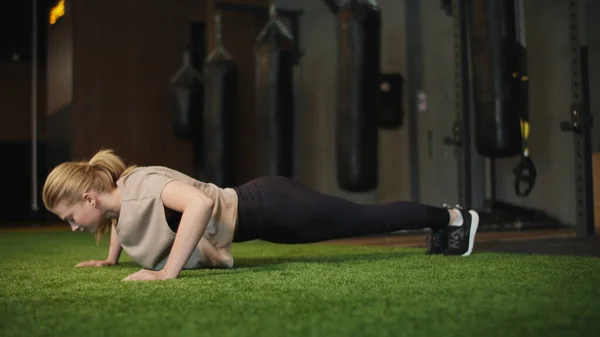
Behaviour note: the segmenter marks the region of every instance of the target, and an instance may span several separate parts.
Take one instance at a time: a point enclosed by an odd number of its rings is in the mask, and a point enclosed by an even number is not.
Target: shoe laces
[[[448,242],[448,246],[451,248],[455,248],[456,249],[460,248],[460,244],[461,240],[463,240],[465,236],[465,226],[461,226],[461,227],[454,229],[450,230]]]

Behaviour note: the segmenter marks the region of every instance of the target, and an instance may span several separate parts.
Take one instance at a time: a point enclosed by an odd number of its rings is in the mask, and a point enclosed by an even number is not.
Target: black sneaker
[[[438,229],[432,229],[432,232],[425,239],[426,244],[428,247],[425,254],[443,254],[446,250],[448,246],[448,226],[443,227]],[[442,206],[449,210],[454,208],[446,204]]]
[[[426,238],[426,243],[428,247],[426,254],[443,254],[446,250],[448,246],[448,227],[443,227],[445,228],[438,229],[431,232]]]
[[[448,246],[444,255],[470,256],[472,252],[479,223],[479,216],[477,212],[473,210],[467,212],[461,210],[463,220],[463,224],[459,227],[453,226],[448,226]]]

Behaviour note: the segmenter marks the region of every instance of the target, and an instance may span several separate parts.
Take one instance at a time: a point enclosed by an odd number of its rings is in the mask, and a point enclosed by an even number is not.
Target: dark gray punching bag
[[[236,169],[236,149],[237,104],[237,69],[229,54],[222,45],[220,31],[221,31],[220,16],[217,16],[217,46],[209,55],[204,65],[204,78],[205,98],[203,138],[205,161],[205,180],[221,187],[233,187],[236,183],[235,177]]]
[[[172,77],[170,83],[170,101],[173,124],[173,131],[177,137],[183,140],[191,140],[198,132],[200,128],[204,101],[204,93],[202,80],[202,76],[192,64],[191,59],[191,50],[185,49],[183,53],[183,63],[179,70]]]
[[[380,10],[374,2],[365,0],[349,0],[340,2],[337,14],[338,47],[337,64],[337,104],[336,125],[337,171],[338,185],[344,190],[356,192],[370,191],[378,186],[378,128],[380,105],[380,45],[381,15]]]
[[[270,19],[259,34],[255,44],[256,100],[256,114],[257,146],[256,150],[257,166],[257,175],[262,175],[293,177],[293,136],[294,106],[293,83],[293,55],[291,44],[293,37],[283,22],[278,19],[274,4],[270,8]]]
[[[471,31],[469,32],[471,41],[471,56],[473,68],[475,115],[475,135],[476,149],[482,156],[494,158],[515,156],[521,152],[521,137],[519,93],[514,90],[514,84],[513,73],[516,68],[515,59],[518,49],[515,23],[514,4],[512,0],[493,1],[485,0],[472,0],[470,9]]]

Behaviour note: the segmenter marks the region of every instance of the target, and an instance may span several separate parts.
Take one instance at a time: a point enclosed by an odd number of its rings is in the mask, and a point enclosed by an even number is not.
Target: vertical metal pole
[[[476,110],[474,96],[475,91],[473,77],[472,64],[470,28],[471,27],[470,4],[470,0],[463,0],[463,44],[462,48],[463,66],[463,77],[462,81],[463,91],[463,121],[464,125],[462,130],[465,141],[464,150],[464,165],[468,167],[468,175],[465,176],[465,185],[467,200],[464,207],[480,210],[485,207],[486,191],[486,159],[477,152],[476,141],[472,131],[475,130],[475,116]],[[491,180],[495,180],[495,176],[490,176]]]
[[[588,54],[584,20],[586,0],[569,0],[571,56],[571,82],[572,104],[570,114],[570,121],[561,123],[561,130],[573,132],[574,140],[574,154],[577,221],[576,232],[578,237],[594,235],[593,181],[592,164],[591,133],[592,129],[589,99]]]
[[[417,94],[422,89],[423,77],[422,65],[421,20],[420,0],[406,0],[406,19],[407,45],[406,49],[407,65],[407,73],[408,77],[407,86],[408,107],[407,122],[409,154],[409,172],[411,184],[411,200],[416,202],[420,201],[419,146],[417,102]]]
[[[37,8],[37,0],[33,0],[32,17],[32,37],[31,46],[32,50],[31,55],[31,163],[31,211],[35,214],[39,211],[38,198],[38,183],[37,179],[38,169],[37,154],[38,150],[37,123],[37,71],[38,55]]]
[[[471,160],[470,113],[471,109],[470,96],[470,89],[468,35],[468,20],[466,10],[467,0],[454,0],[453,5],[454,31],[454,45],[455,77],[456,81],[455,86],[455,109],[456,119],[454,127],[455,154],[458,166],[458,203],[465,208],[471,208],[472,204],[471,173]]]

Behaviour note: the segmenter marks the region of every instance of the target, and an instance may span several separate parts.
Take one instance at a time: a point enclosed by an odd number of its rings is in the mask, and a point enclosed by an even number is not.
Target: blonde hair
[[[43,187],[42,196],[43,202],[45,206],[49,211],[53,212],[60,202],[66,202],[69,207],[81,201],[81,198],[84,193],[92,190],[98,193],[108,192],[117,187],[116,183],[119,178],[131,172],[136,166],[126,166],[122,159],[112,150],[108,149],[103,149],[98,152],[88,161],[76,161],[63,163],[54,168],[49,174]],[[108,221],[97,232],[97,240],[108,231],[112,222]]]

